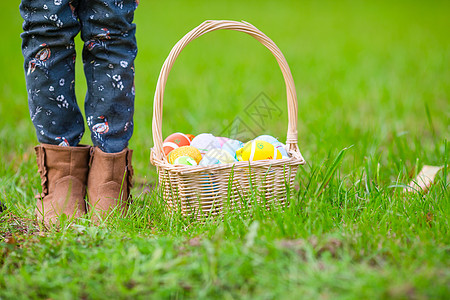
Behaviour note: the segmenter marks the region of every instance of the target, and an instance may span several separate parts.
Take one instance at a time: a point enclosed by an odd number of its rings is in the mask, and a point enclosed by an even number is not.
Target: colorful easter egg
[[[196,166],[198,165],[196,161],[192,158],[189,156],[181,156],[177,158],[176,158],[173,163],[175,165],[181,165]]]
[[[219,148],[215,148],[208,151],[205,155],[205,156],[215,158],[221,163],[225,164],[228,163],[232,163],[238,161],[227,151]]]
[[[244,147],[244,143],[240,142],[242,141],[231,139],[230,139],[224,143],[222,147],[222,149],[230,153],[233,157],[233,158],[237,159],[236,155],[236,151],[241,148]]]
[[[220,144],[214,135],[207,133],[203,133],[198,135],[192,140],[191,145],[192,146],[196,147],[200,152],[203,155],[210,150],[216,148],[220,148]]]
[[[195,137],[195,135],[190,134],[186,134],[186,135],[190,140],[191,142]]]
[[[280,151],[280,152],[282,156],[282,158],[288,158],[289,156],[285,148],[285,145],[283,143],[279,142],[271,144],[279,151]]]
[[[174,133],[168,136],[163,142],[163,149],[166,156],[173,150],[183,146],[189,146],[191,142],[191,141],[187,135],[177,132],[179,133]]]
[[[254,139],[256,140],[260,140],[265,141],[271,144],[279,143],[278,139],[277,139],[274,137],[270,135],[261,135]]]
[[[202,159],[199,164],[199,166],[208,166],[220,164],[220,162],[217,158],[213,157],[209,157],[208,155],[204,155]]]
[[[223,144],[227,142],[229,140],[231,140],[229,138],[225,137],[216,137],[216,138],[220,145],[220,147],[223,147]]]
[[[281,159],[282,157],[281,152],[271,144],[265,141],[259,140],[254,140],[245,144],[244,147],[237,150],[236,154],[239,161],[252,161],[270,159]]]
[[[192,158],[196,161],[197,164],[201,161],[202,157],[200,151],[196,148],[192,146],[182,146],[170,152],[169,157],[168,156],[169,163],[173,164],[178,157],[184,156],[188,156]]]
[[[282,155],[283,158],[287,158],[289,157],[285,148],[285,145],[279,141],[275,137],[268,135],[260,135],[254,140],[262,140],[270,143],[279,150]]]

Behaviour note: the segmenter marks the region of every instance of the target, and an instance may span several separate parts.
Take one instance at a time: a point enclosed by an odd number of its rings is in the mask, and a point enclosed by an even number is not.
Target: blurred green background
[[[349,167],[357,165],[368,155],[381,155],[385,158],[393,136],[406,135],[412,145],[418,142],[427,150],[420,156],[430,164],[440,163],[442,151],[437,144],[444,138],[448,138],[449,118],[450,70],[449,66],[450,40],[449,1],[227,1],[216,2],[195,1],[141,1],[135,16],[139,51],[136,63],[136,94],[135,133],[130,146],[135,150],[135,164],[138,176],[153,183],[156,171],[147,162],[152,144],[151,126],[153,97],[159,71],[172,46],[187,32],[206,19],[247,20],[268,35],[281,49],[290,65],[297,88],[299,107],[299,146],[307,161],[318,160],[349,145],[355,145]],[[164,136],[176,131],[198,134],[202,132],[220,133],[238,116],[251,125],[256,134],[265,133],[274,135],[284,141],[287,128],[286,99],[283,80],[278,65],[268,50],[252,38],[242,33],[225,31],[216,31],[200,38],[192,43],[182,52],[170,74],[165,95],[163,129]],[[28,111],[21,52],[21,19],[18,9],[19,1],[7,1],[2,4],[0,23],[3,30],[0,63],[2,70],[0,113],[0,149],[2,156],[2,167],[5,168],[22,153],[32,153],[31,149],[37,142]],[[251,123],[244,110],[262,91],[281,108],[284,113],[263,130]],[[77,79],[76,83],[78,102],[82,107],[86,89],[81,60],[82,41],[77,37]],[[403,159],[414,161],[414,147],[410,146],[409,157]],[[90,143],[89,133],[84,135],[83,143]]]

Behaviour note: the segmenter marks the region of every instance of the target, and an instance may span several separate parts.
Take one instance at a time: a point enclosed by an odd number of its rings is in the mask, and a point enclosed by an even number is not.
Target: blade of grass
[[[335,173],[338,167],[342,161],[344,157],[346,152],[351,148],[354,146],[352,145],[341,150],[336,157],[330,167],[327,171],[322,182],[315,192],[315,197],[319,197]]]

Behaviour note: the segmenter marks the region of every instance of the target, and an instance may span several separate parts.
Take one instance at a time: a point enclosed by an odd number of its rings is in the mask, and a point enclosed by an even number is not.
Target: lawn
[[[28,113],[20,35],[22,22],[18,10],[18,1],[7,1],[2,5],[0,23],[4,29],[0,60],[2,71],[0,102],[0,199],[8,208],[0,217],[0,299],[42,298],[49,299],[145,298],[248,299],[448,299],[450,295],[450,197],[448,167],[450,155],[449,134],[450,130],[450,3],[446,1],[279,1],[141,1],[135,17],[139,50],[136,66],[136,97],[135,130],[129,147],[134,149],[135,185],[133,189],[134,201],[126,217],[113,216],[100,226],[92,226],[88,217],[75,222],[63,221],[61,227],[48,230],[38,224],[34,216],[34,195],[41,190],[33,148],[38,143]],[[160,199],[156,170],[149,162],[150,149],[153,145],[151,130],[154,91],[161,66],[173,45],[189,30],[208,19],[246,20],[262,30],[278,45],[288,61],[297,87],[299,147],[307,162],[298,172],[293,199],[284,211],[255,209],[250,217],[231,212],[222,218],[200,223],[168,212]],[[284,140],[288,129],[285,86],[278,65],[270,52],[251,37],[238,32],[216,31],[193,42],[182,52],[170,74],[165,93],[163,135],[178,131],[195,134],[206,132],[221,134],[235,120],[241,120],[253,135],[270,134]],[[403,189],[424,165],[444,166],[428,193],[404,193]],[[276,105],[277,113],[266,118],[263,124],[248,116],[248,107],[263,95]],[[81,59],[82,41],[77,38],[77,88],[80,107],[86,90]],[[90,143],[90,136],[85,133],[82,143]]]

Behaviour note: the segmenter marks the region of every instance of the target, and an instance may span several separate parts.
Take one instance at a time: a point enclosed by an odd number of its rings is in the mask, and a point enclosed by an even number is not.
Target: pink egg
[[[230,140],[229,138],[225,137],[216,137],[216,138],[220,145],[221,148],[226,141]]]

